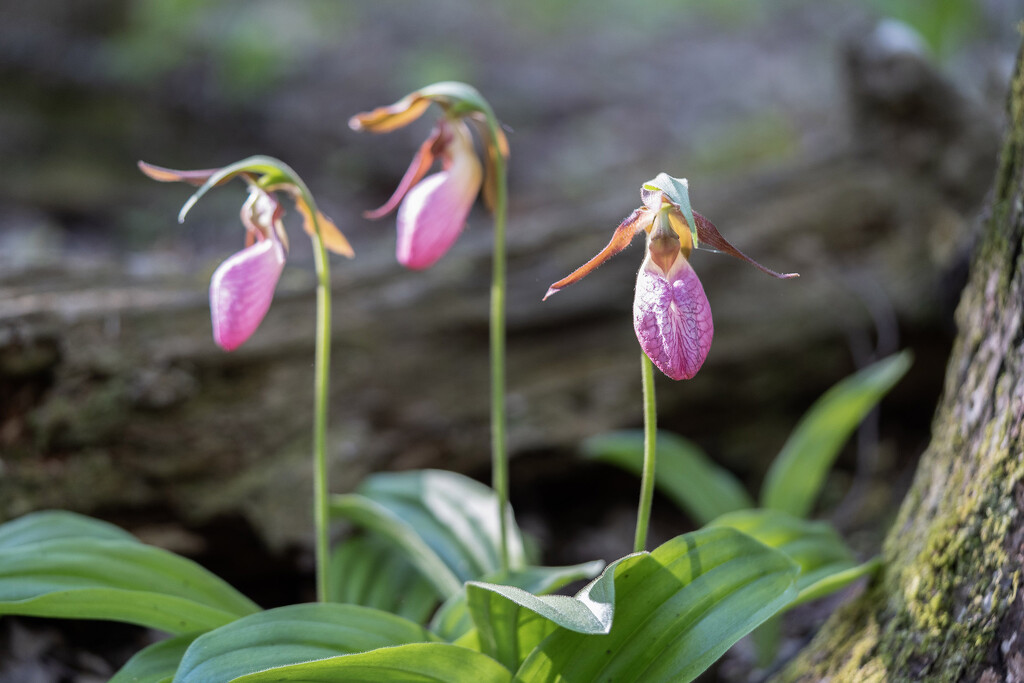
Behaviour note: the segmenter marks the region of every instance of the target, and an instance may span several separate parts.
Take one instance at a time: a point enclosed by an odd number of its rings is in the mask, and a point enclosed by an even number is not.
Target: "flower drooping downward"
[[[277,201],[257,187],[251,186],[249,198],[241,210],[242,219],[247,229],[247,240],[256,240],[252,244],[221,263],[212,276],[210,287],[210,308],[215,342],[227,351],[235,350],[255,332],[268,311],[285,262],[286,250],[282,239],[283,231],[280,220],[282,209]]]
[[[415,92],[392,105],[354,116],[349,123],[352,129],[383,133],[403,127],[420,117],[433,101],[442,107],[442,115],[427,140],[422,144],[391,198],[379,208],[363,215],[377,220],[398,208],[396,256],[400,263],[411,269],[425,269],[437,262],[455,242],[465,226],[471,208],[484,183],[484,170],[476,152],[468,122],[480,126],[483,140],[492,140],[491,131],[486,128],[486,105],[475,90],[461,83],[439,83]],[[487,146],[487,183],[484,187],[485,201],[491,206],[495,190],[494,164],[496,153],[508,157],[507,140],[498,128],[497,139]],[[438,159],[442,170],[426,176]]]
[[[634,329],[643,351],[664,374],[675,380],[692,378],[702,366],[710,349],[714,331],[710,306],[701,284],[688,259],[694,247],[726,253],[745,260],[770,275],[783,279],[798,277],[797,273],[781,274],[761,266],[734,247],[720,235],[712,223],[689,207],[687,181],[661,174],[641,188],[643,204],[620,224],[608,245],[592,259],[567,277],[553,284],[544,298],[579,280],[627,246],[639,231],[647,232],[647,252],[637,277],[633,311]]]
[[[354,254],[345,237],[329,219],[317,210],[307,189],[286,165],[265,157],[256,157],[219,169],[181,171],[163,168],[140,162],[140,169],[153,179],[166,182],[182,181],[201,186],[183,208],[179,216],[180,222],[199,198],[210,188],[240,175],[249,186],[249,196],[241,210],[241,220],[246,229],[246,247],[221,263],[212,276],[210,286],[210,306],[214,340],[223,350],[232,351],[242,345],[256,330],[268,311],[283,268],[288,248],[288,241],[282,220],[284,210],[275,194],[280,191],[290,196],[304,219],[305,230],[315,239],[321,239],[328,250],[350,257]]]

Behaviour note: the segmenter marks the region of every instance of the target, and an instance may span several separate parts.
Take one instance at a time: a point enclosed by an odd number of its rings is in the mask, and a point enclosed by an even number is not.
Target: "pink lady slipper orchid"
[[[484,185],[484,169],[477,155],[468,122],[477,125],[484,140],[493,139],[487,125],[488,107],[475,90],[462,83],[439,83],[415,92],[392,105],[354,116],[348,121],[351,129],[382,133],[403,127],[420,117],[432,102],[439,104],[443,113],[426,141],[422,144],[391,198],[378,209],[364,213],[365,218],[380,219],[398,208],[396,256],[400,263],[411,269],[425,269],[437,262],[455,242],[465,226],[470,210],[483,185],[485,202],[493,207],[496,155],[508,156],[507,139],[497,127],[496,142],[488,146],[487,181]],[[437,159],[441,164],[441,171],[427,175]]]
[[[284,211],[277,197],[279,191],[291,197],[304,220],[305,230],[315,239],[321,239],[328,250],[350,257],[354,254],[346,238],[329,219],[317,210],[305,186],[286,165],[264,157],[255,157],[221,169],[178,171],[139,162],[140,169],[151,178],[162,182],[183,181],[200,187],[179,213],[179,223],[198,199],[210,188],[238,176],[248,184],[249,196],[241,210],[241,219],[246,231],[246,247],[225,260],[214,272],[210,285],[210,305],[214,340],[223,350],[232,351],[242,345],[256,330],[268,311],[283,268],[289,245],[282,219]]]
[[[565,278],[553,284],[544,298],[581,279],[628,245],[638,232],[647,232],[647,252],[637,277],[633,313],[634,328],[641,347],[656,367],[669,377],[676,380],[693,378],[704,363],[712,342],[713,324],[710,306],[701,284],[688,259],[694,247],[726,253],[746,261],[773,277],[784,279],[798,277],[797,273],[781,274],[766,268],[748,257],[725,240],[710,221],[690,208],[686,181],[661,174],[641,187],[643,206],[637,209],[620,224],[608,245],[592,259]]]

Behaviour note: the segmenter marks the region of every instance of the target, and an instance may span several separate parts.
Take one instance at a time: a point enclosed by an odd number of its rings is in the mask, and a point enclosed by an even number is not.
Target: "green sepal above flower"
[[[659,191],[679,209],[689,227],[693,248],[700,248],[700,241],[693,212],[690,203],[688,191],[688,180],[684,178],[675,178],[663,172],[642,185],[642,196],[644,191],[655,192]]]

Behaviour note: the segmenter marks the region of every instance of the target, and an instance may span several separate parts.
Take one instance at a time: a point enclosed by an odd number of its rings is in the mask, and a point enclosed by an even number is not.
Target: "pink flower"
[[[714,331],[710,306],[698,277],[686,258],[680,257],[666,275],[648,255],[638,273],[633,310],[634,329],[641,347],[651,360],[664,374],[675,380],[692,378],[701,367],[709,351]]]
[[[489,204],[494,192],[494,151],[488,149],[486,186],[484,183],[484,169],[478,157],[467,121],[482,125],[479,110],[451,112],[465,101],[451,97],[452,87],[463,84],[438,84],[411,94],[393,105],[354,116],[348,124],[355,130],[388,132],[407,125],[420,116],[432,101],[440,104],[444,112],[428,138],[420,147],[394,193],[382,207],[363,214],[370,219],[381,218],[398,208],[396,256],[400,263],[411,269],[425,269],[437,262],[455,242],[464,228],[473,204],[483,185],[485,199]],[[500,153],[507,157],[507,142],[499,130]],[[437,159],[441,161],[441,170],[427,176]]]
[[[454,243],[463,229],[468,215],[481,187],[483,170],[475,151],[469,129],[461,120],[447,121],[442,119],[414,158],[410,167],[393,196],[379,209],[363,214],[370,218],[379,218],[391,212],[398,204],[396,257],[400,263],[411,269],[425,269],[434,264]],[[436,156],[442,160],[442,171],[423,177]]]
[[[140,169],[152,178],[162,181],[184,181],[202,187],[184,207],[178,219],[183,219],[195,200],[210,187],[225,182],[236,175],[242,177],[249,186],[249,196],[241,210],[241,220],[246,229],[246,247],[221,263],[212,276],[209,295],[214,341],[227,352],[235,350],[251,337],[269,310],[288,250],[288,241],[282,220],[284,211],[275,193],[281,191],[291,196],[303,218],[306,231],[322,240],[326,249],[351,257],[353,252],[345,237],[327,217],[317,211],[315,220],[303,189],[293,182],[281,181],[291,175],[290,168],[272,166],[267,158],[257,158],[260,163],[247,166],[242,162],[224,168],[196,171],[177,171],[139,162]],[[269,185],[262,180],[272,176],[277,182]]]
[[[283,210],[275,199],[255,186],[250,186],[250,199],[243,206],[241,214],[249,236],[255,242],[225,260],[216,270],[212,277],[210,287],[210,306],[214,340],[224,350],[231,351],[237,348],[253,334],[262,321],[270,307],[275,289],[283,268],[287,251],[281,236],[285,234],[280,219]]]
[[[797,273],[781,274],[767,269],[740,252],[721,236],[713,224],[697,212],[690,211],[685,181],[671,178],[663,174],[642,187],[643,204],[621,223],[607,246],[583,266],[550,287],[544,298],[581,279],[630,243],[635,235],[642,231],[647,232],[647,253],[637,277],[633,311],[634,330],[644,352],[658,369],[673,380],[690,379],[700,370],[710,350],[714,329],[710,306],[701,284],[688,259],[695,246],[723,252],[745,260],[772,276],[785,279],[797,277]],[[687,220],[685,213],[691,213],[693,226]]]

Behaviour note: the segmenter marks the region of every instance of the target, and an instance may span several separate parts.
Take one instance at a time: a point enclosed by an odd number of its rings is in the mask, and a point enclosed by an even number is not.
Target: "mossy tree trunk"
[[[931,444],[922,458],[915,480],[885,544],[885,573],[864,595],[832,616],[808,648],[775,679],[786,682],[975,681],[986,683],[1024,681],[1024,379],[1024,71],[1020,54],[1010,90],[1008,132],[992,198],[969,278],[957,311],[958,337],[947,371],[943,396],[934,419]]]

